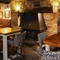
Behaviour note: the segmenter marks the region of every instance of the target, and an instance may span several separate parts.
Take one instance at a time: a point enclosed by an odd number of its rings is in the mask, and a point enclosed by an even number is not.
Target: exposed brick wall
[[[54,13],[44,13],[44,17],[45,21],[46,24],[48,29],[47,28],[47,32],[48,36],[58,33],[58,18],[59,18],[58,14]]]
[[[7,27],[11,27],[11,20],[5,19],[0,19],[0,27]],[[1,26],[1,25],[2,25],[3,26]]]

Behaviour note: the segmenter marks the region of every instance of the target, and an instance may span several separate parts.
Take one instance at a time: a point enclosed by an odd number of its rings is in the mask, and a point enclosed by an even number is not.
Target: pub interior
[[[37,35],[44,32],[46,32],[48,37],[49,37],[55,34],[59,34],[60,32],[60,11],[59,7],[60,7],[59,5],[60,1],[58,0],[0,0],[0,28],[3,32],[1,33],[0,34],[1,35],[0,40],[0,51],[1,51],[0,55],[1,55],[0,59],[3,60],[41,60],[40,52],[39,47],[41,47],[39,43],[39,37],[41,37]],[[17,57],[16,54],[17,56],[17,47],[11,46],[13,45],[9,46],[7,41],[10,39],[14,39],[15,35],[18,33],[17,32],[24,33],[22,32],[26,31],[26,34],[24,42],[24,47],[22,49],[22,54],[25,56],[22,58],[26,58],[25,59],[21,59],[22,57],[20,56]],[[47,46],[47,50],[51,51],[59,51],[60,49],[60,47],[55,47],[55,45],[53,47],[50,43],[51,46],[50,47],[51,49],[49,50],[49,49]],[[14,35],[12,34],[11,33],[11,31],[9,31],[9,33],[3,31],[7,30],[6,31],[10,30],[9,29],[11,30],[11,27],[12,29],[14,32],[13,31],[12,33],[14,33]],[[2,42],[5,40],[3,39],[7,39],[6,43]],[[6,34],[7,38],[2,38],[5,37]],[[45,51],[45,44],[43,50],[44,49]],[[59,39],[57,38],[56,38],[57,40]],[[6,30],[2,30],[4,29],[5,29]],[[60,43],[60,41],[58,42],[59,43]],[[56,43],[54,44],[56,44],[59,45]],[[3,47],[5,47],[6,45],[6,48]],[[43,53],[42,56],[44,55]],[[9,28],[8,30],[7,29],[8,28]],[[44,43],[46,44],[48,43]],[[7,51],[6,49],[7,47]],[[6,54],[6,56],[4,55]],[[48,60],[47,58],[46,60]],[[5,43],[5,46],[4,45]],[[5,52],[6,50],[6,53]],[[16,34],[15,33],[16,32]]]

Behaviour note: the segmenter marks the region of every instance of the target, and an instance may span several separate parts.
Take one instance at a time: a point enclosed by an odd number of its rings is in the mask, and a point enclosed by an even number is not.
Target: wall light
[[[53,12],[58,12],[59,10],[59,2],[57,1],[55,2],[53,2]]]
[[[16,11],[19,11],[20,10],[20,6],[21,5],[17,4],[14,6],[16,7]]]
[[[11,19],[11,9],[9,4],[6,4],[5,10],[4,11],[4,15],[3,19]]]
[[[53,13],[57,13],[59,10],[59,1],[57,0],[50,0],[53,10]]]
[[[20,11],[19,12],[21,13],[25,11],[25,5],[24,4],[25,2],[17,0],[12,0],[10,3],[11,7],[11,11],[16,12]]]

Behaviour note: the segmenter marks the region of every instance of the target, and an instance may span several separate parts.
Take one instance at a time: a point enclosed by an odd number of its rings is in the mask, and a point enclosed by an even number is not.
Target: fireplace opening
[[[38,38],[37,34],[41,32],[38,30],[27,29],[23,29],[23,31],[26,31],[26,37],[25,44],[30,45],[30,46],[35,44],[38,40]]]
[[[35,30],[27,29],[23,29],[23,31],[27,31],[26,35],[26,39],[30,41],[38,41],[38,39],[37,34],[41,31]]]

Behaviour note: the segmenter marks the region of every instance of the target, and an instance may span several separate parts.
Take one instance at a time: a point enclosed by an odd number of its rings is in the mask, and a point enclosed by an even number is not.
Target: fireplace
[[[37,34],[46,30],[47,28],[44,20],[43,13],[39,13],[29,12],[25,12],[27,13],[22,13],[21,18],[21,22],[20,26],[21,26],[23,31],[27,31],[26,38],[28,41],[38,41],[38,39]]]
[[[38,41],[37,34],[41,31],[35,30],[27,29],[23,29],[23,31],[27,31],[26,38],[27,40],[32,41]]]

